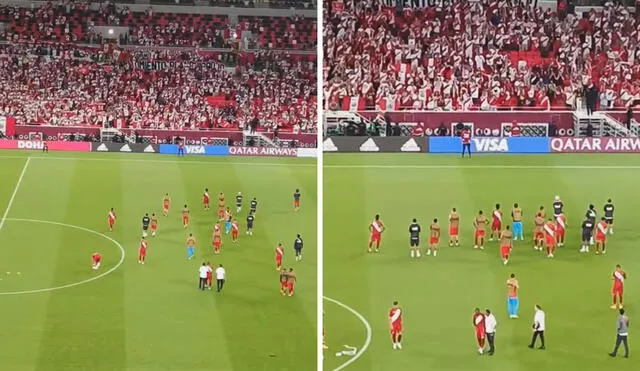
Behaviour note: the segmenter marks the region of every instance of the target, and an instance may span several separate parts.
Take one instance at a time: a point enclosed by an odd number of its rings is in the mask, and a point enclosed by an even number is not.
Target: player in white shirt
[[[216,280],[217,290],[215,291],[219,292],[221,291],[224,285],[224,283],[226,279],[226,271],[221,263],[215,270]]]
[[[533,335],[530,343],[528,347],[530,348],[534,348],[537,338],[540,337],[541,345],[538,349],[545,349],[544,330],[545,332],[545,321],[546,319],[545,312],[542,310],[540,305],[535,305],[534,309],[535,311],[533,325],[532,324],[533,331]]]
[[[202,290],[206,290],[206,285],[207,275],[209,271],[209,267],[207,267],[206,263],[203,262],[199,269],[199,284],[198,288]]]

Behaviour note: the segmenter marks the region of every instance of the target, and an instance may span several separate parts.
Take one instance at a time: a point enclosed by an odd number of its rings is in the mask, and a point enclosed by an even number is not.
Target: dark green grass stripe
[[[123,280],[121,274],[113,274],[102,280],[83,287],[60,291],[51,294],[47,304],[46,322],[41,342],[37,370],[45,370],[57,369],[64,370],[105,370],[116,371],[125,369],[124,332]],[[59,197],[68,198],[68,204],[62,207],[66,214],[64,221],[71,224],[88,225],[85,215],[97,213],[87,207],[95,203],[97,195],[108,194],[113,195],[111,187],[119,184],[120,165],[114,162],[108,166],[103,165],[99,172],[89,164],[76,162],[69,189],[58,189]],[[80,253],[85,254],[87,264],[85,269],[89,270],[90,250],[78,248],[85,244],[94,244],[94,240],[86,240],[77,231],[65,230],[61,233],[63,243],[54,262],[56,268],[53,282],[61,282],[67,279],[69,272],[77,271],[80,267],[72,267],[68,264],[78,260],[76,255]],[[114,263],[113,259],[106,258],[103,264]],[[112,200],[116,208],[120,205],[117,199]],[[118,254],[114,247],[110,247],[112,254]],[[100,215],[106,215],[104,210],[100,210]],[[95,229],[101,230],[96,224]]]

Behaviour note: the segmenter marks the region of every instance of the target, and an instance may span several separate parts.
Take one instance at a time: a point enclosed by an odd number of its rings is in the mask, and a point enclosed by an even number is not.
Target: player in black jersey
[[[613,234],[613,228],[614,210],[615,208],[613,204],[611,199],[608,199],[606,204],[604,206],[603,211],[604,209],[604,214],[605,222],[607,223],[608,227],[609,234]]]
[[[248,235],[252,235],[253,233],[253,227],[255,218],[252,212],[250,212],[246,219],[247,223],[247,227],[246,234]]]
[[[293,195],[294,200],[293,201],[294,207],[294,211],[299,211],[300,207],[300,197],[301,195],[299,189],[296,189]]]
[[[555,196],[553,204],[552,203],[554,217],[556,218],[561,214],[563,213],[563,207],[564,205],[559,196]]]
[[[146,238],[147,236],[147,231],[149,227],[150,223],[150,218],[148,215],[148,213],[146,213],[142,219],[142,228],[143,232],[142,234],[143,238]]]
[[[302,261],[302,257],[303,241],[299,233],[297,236],[295,240],[294,239],[294,244],[295,260],[298,261]]]
[[[582,234],[581,238],[582,246],[579,252],[589,252],[589,245],[593,239],[593,235],[595,224],[591,219],[585,218],[582,224]]]
[[[593,204],[590,204],[588,209],[585,214],[585,218],[589,220],[594,227],[595,227],[597,215],[595,208]],[[589,242],[591,246],[592,245],[594,244],[594,240],[592,235]],[[595,228],[592,228],[592,232],[595,231]]]
[[[242,205],[243,197],[241,193],[239,191],[235,197],[236,207],[236,213],[240,213],[242,208]]]
[[[255,218],[255,216],[257,207],[257,203],[258,203],[256,198],[254,197],[250,202],[250,213],[254,215]]]
[[[411,258],[419,258],[420,256],[419,248],[420,238],[421,226],[417,223],[417,219],[414,218],[408,229],[410,236],[410,254]]]

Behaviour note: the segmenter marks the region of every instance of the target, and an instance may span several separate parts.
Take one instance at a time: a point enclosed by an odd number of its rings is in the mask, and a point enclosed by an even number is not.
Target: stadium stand
[[[380,110],[387,111],[410,110],[448,111],[499,110],[572,110],[579,105],[586,89],[593,85],[597,91],[598,109],[623,110],[640,103],[640,17],[618,2],[607,1],[597,8],[576,8],[577,14],[571,13],[566,1],[559,1],[557,8],[525,6],[526,2],[499,0],[472,1],[452,0],[449,7],[414,9],[384,7],[390,1],[334,1],[324,0],[324,96],[326,106],[333,110]],[[594,4],[593,0],[581,4]]]
[[[181,11],[174,11],[175,5],[164,10],[162,5],[145,5],[65,1],[56,3],[44,2],[39,6],[25,3],[24,7],[0,6],[0,112],[15,119],[16,125],[87,127],[111,127],[122,129],[203,130],[214,129],[241,130],[258,123],[258,131],[313,133],[316,129],[316,86],[315,20],[297,15],[295,11],[275,9],[267,16],[243,15],[243,8],[228,14],[211,10],[206,13],[181,1]],[[232,1],[217,1],[214,5],[223,2],[234,6]],[[276,5],[262,2],[258,6]],[[302,2],[280,2],[296,5]]]

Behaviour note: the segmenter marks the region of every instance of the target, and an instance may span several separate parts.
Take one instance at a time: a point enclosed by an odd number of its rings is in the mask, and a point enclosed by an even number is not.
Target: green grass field
[[[316,364],[316,160],[291,159],[172,157],[158,155],[35,153],[1,151],[0,215],[10,206],[0,225],[0,315],[3,320],[0,354],[1,369],[15,371],[43,371],[90,370],[94,371],[229,370],[312,370]],[[210,239],[215,210],[204,212],[201,205],[201,195],[206,186],[213,195],[224,190],[229,204],[236,192],[241,191],[245,197],[245,208],[239,218],[242,229],[239,244],[231,244],[227,235],[223,239],[223,252],[217,256],[212,255]],[[150,240],[146,266],[137,264],[137,248],[140,236],[140,220],[145,212],[161,214],[161,198],[168,191],[173,201],[171,214],[168,218],[160,217],[158,236]],[[229,281],[221,294],[197,290],[198,266],[204,261],[225,265]],[[280,240],[285,246],[285,266],[296,268],[298,279],[295,297],[281,297],[273,258],[275,246]],[[254,236],[243,235],[249,199],[254,196],[259,200]],[[123,263],[112,272],[98,279],[55,291],[28,292],[87,281],[114,268],[121,257],[118,242],[126,252]],[[187,261],[184,242],[189,231],[198,238],[197,260]],[[305,239],[305,261],[295,264],[292,245],[297,232]],[[178,210],[185,201],[191,208],[191,226],[186,231],[181,227]],[[106,215],[110,207],[115,207],[118,217],[115,232],[107,232]],[[292,209],[292,194],[297,187],[302,191],[302,210],[296,214]],[[96,250],[104,257],[99,271],[90,270],[90,256]],[[29,155],[29,163],[11,204],[12,194]]]
[[[530,371],[639,370],[640,362],[633,322],[640,319],[640,297],[638,279],[640,268],[638,217],[639,210],[640,156],[622,155],[575,155],[522,156],[488,155],[462,160],[455,156],[363,154],[324,154],[324,295],[345,305],[324,300],[326,337],[330,349],[324,353],[325,370],[347,370]],[[554,195],[562,196],[569,225],[566,245],[558,250],[554,259],[547,259],[527,241],[516,243],[509,266],[501,265],[497,243],[489,243],[483,252],[472,248],[472,219],[480,208],[489,214],[496,202],[509,210],[513,202],[519,202],[530,219],[541,204],[549,211]],[[579,254],[579,226],[589,203],[595,204],[601,217],[603,203],[611,196],[616,206],[614,235],[609,238],[607,256]],[[613,349],[616,311],[610,309],[611,273],[618,262],[628,273],[625,303],[632,325],[630,332],[631,359],[610,359],[607,354]],[[433,217],[439,218],[445,232],[439,256],[410,260],[407,227],[415,216],[425,231]],[[491,308],[497,316],[496,353],[493,357],[477,355],[471,317],[474,307]],[[395,299],[404,309],[404,350],[392,351],[388,332],[387,311]],[[547,315],[547,351],[528,349],[534,304],[541,304]],[[509,320],[506,313],[505,282],[511,272],[520,279],[520,320]],[[378,212],[386,228],[380,254],[367,254],[368,226]],[[461,212],[461,248],[446,247],[446,219],[452,206]],[[335,356],[344,344],[358,347],[361,357]],[[370,347],[363,349],[367,337],[366,322],[372,327]],[[531,222],[525,222],[525,238],[531,238]],[[425,247],[427,234],[423,232],[422,243]],[[344,305],[361,315],[361,320]]]

